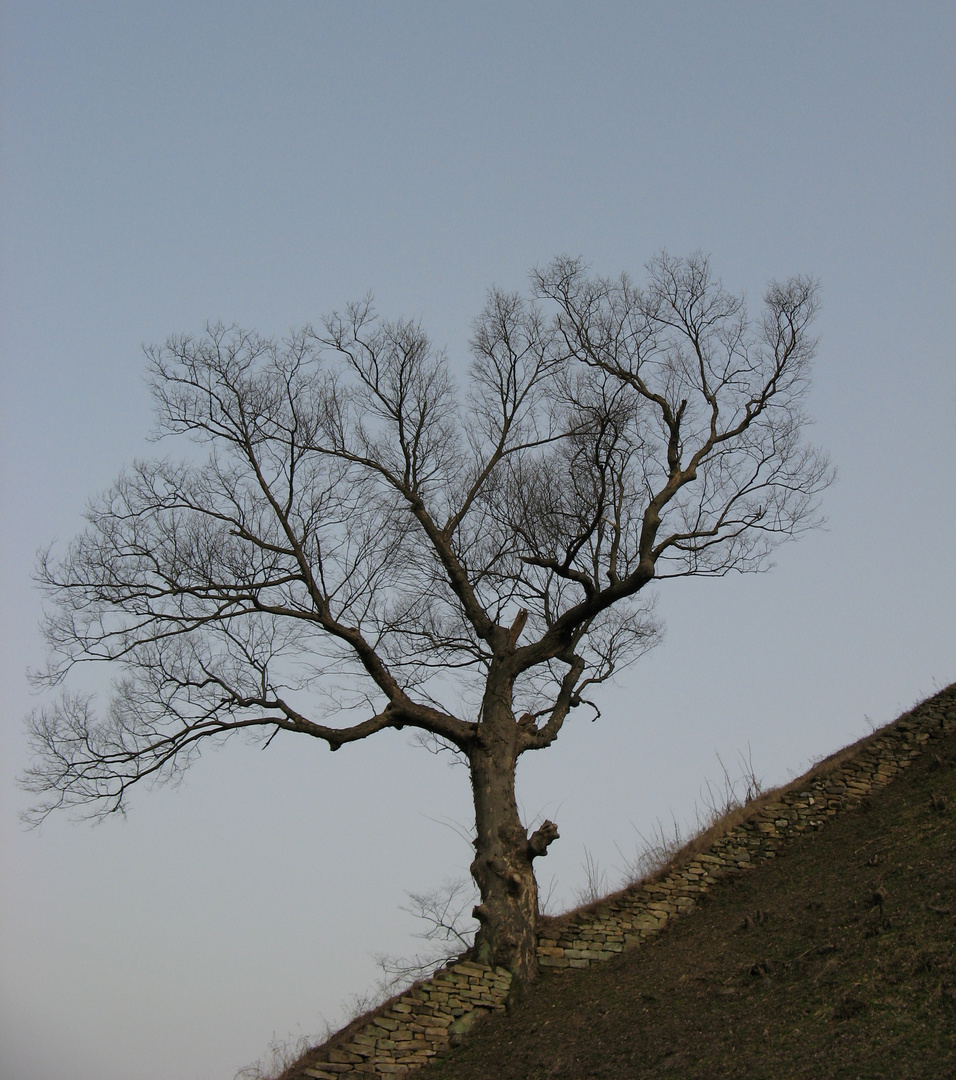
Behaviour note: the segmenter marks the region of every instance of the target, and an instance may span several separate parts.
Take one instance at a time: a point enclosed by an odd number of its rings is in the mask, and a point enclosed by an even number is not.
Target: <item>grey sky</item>
[[[776,784],[956,678],[956,482],[954,123],[956,16],[951,3],[189,3],[0,4],[2,64],[2,516],[2,802],[0,1073],[10,1080],[227,1080],[278,1036],[313,1032],[377,977],[371,954],[414,949],[404,895],[467,873],[468,779],[393,732],[330,757],[323,745],[288,738],[261,752],[236,741],[192,768],[182,788],[137,792],[128,820],[93,828],[57,819],[28,834],[15,821],[24,799],[12,782],[27,761],[21,719],[34,703],[23,670],[43,662],[31,572],[36,548],[79,530],[84,503],[133,458],[153,453],[140,346],[221,318],[278,335],[372,290],[384,314],[417,316],[463,371],[469,327],[490,284],[522,288],[527,270],[561,252],[584,255],[599,272],[635,274],[655,251],[706,251],[726,284],[758,301],[768,279],[807,271],[822,279],[821,342],[810,409],[841,476],[826,498],[830,527],[782,550],[769,575],[665,583],[658,592],[667,638],[603,698],[603,720],[570,722],[557,745],[523,765],[518,783],[528,822],[551,815],[562,831],[539,873],[557,908],[570,903],[587,847],[612,879],[642,832],[691,817],[703,783],[748,750],[763,781]]]

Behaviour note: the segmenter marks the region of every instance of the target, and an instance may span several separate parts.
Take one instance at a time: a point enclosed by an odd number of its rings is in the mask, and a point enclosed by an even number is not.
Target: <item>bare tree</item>
[[[656,579],[762,569],[774,545],[818,524],[818,496],[832,476],[824,456],[801,442],[817,286],[806,277],[770,285],[758,320],[711,275],[706,259],[659,256],[649,266],[646,286],[591,276],[579,260],[559,259],[533,276],[530,297],[493,291],[475,324],[467,391],[458,393],[445,359],[416,323],[382,321],[366,299],[281,342],[217,325],[198,337],[178,337],[148,352],[160,437],[186,436],[209,454],[137,463],[88,508],[88,527],[61,556],[43,555],[38,576],[48,595],[49,684],[58,684],[79,662],[104,661],[119,673],[105,714],[96,715],[91,698],[68,693],[30,718],[37,760],[24,782],[40,796],[36,815],[79,804],[98,815],[120,810],[133,784],[181,774],[207,741],[246,731],[267,742],[283,732],[311,736],[335,750],[386,729],[410,728],[468,761],[475,804],[476,958],[508,967],[522,986],[536,976],[537,887],[531,865],[559,835],[550,821],[529,836],[518,815],[514,784],[518,756],[550,746],[589,691],[644,653],[659,637],[644,590]]]
[[[403,909],[426,925],[412,936],[427,943],[425,949],[411,957],[377,954],[375,959],[385,976],[378,984],[384,1000],[416,981],[428,978],[451,961],[470,951],[474,939],[475,927],[469,924],[468,916],[476,901],[475,885],[471,879],[447,879],[439,888],[424,892],[407,894],[410,903]]]

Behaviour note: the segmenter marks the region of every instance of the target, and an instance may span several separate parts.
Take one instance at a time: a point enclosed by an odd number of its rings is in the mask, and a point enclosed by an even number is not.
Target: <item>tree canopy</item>
[[[479,953],[532,978],[529,940],[538,907],[531,864],[558,834],[551,824],[528,839],[514,805],[514,767],[520,754],[551,745],[573,710],[593,702],[593,690],[659,640],[647,586],[668,577],[762,570],[776,544],[819,524],[819,495],[833,477],[825,456],[802,439],[818,287],[805,276],[770,285],[757,318],[712,275],[705,257],[652,260],[645,285],[596,276],[578,259],[560,258],[532,274],[529,295],[492,290],[473,328],[470,365],[458,385],[452,365],[415,321],[380,319],[368,298],[280,340],[218,325],[147,350],[160,439],[184,437],[196,445],[184,454],[136,463],[87,508],[87,527],[62,554],[44,553],[38,575],[46,594],[50,665],[40,678],[61,685],[78,662],[105,661],[117,674],[105,710],[92,697],[66,692],[30,719],[37,760],[25,783],[38,794],[37,816],[71,805],[100,815],[122,809],[130,788],[142,779],[175,777],[210,740],[243,731],[265,742],[284,732],[313,736],[333,750],[384,730],[409,727],[468,759],[476,804],[475,877],[481,891]]]

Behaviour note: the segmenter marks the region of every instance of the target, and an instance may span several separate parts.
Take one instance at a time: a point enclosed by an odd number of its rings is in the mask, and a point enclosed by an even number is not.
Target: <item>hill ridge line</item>
[[[956,729],[956,682],[933,695],[882,728],[827,757],[798,778],[736,810],[686,845],[661,871],[585,907],[542,922],[538,937],[539,963],[543,969],[584,968],[604,962],[623,950],[636,948],[677,919],[696,910],[702,898],[727,878],[739,876],[776,857],[779,851],[799,835],[820,830],[828,820],[886,786],[935,739]],[[311,1050],[281,1075],[283,1080],[366,1080],[370,1077],[403,1077],[449,1051],[481,1017],[504,1010],[511,979],[509,972],[468,961],[467,955],[352,1022],[320,1046]]]

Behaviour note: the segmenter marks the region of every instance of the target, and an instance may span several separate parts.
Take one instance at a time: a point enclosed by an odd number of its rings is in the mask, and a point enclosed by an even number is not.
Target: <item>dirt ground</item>
[[[818,834],[801,836],[777,859],[717,890],[698,912],[677,922],[652,944],[585,971],[548,975],[512,1015],[492,1018],[474,1030],[467,1044],[419,1074],[425,1080],[584,1080],[663,1077],[795,1080],[956,1078],[956,736],[937,742],[892,784],[857,809],[843,813]]]

